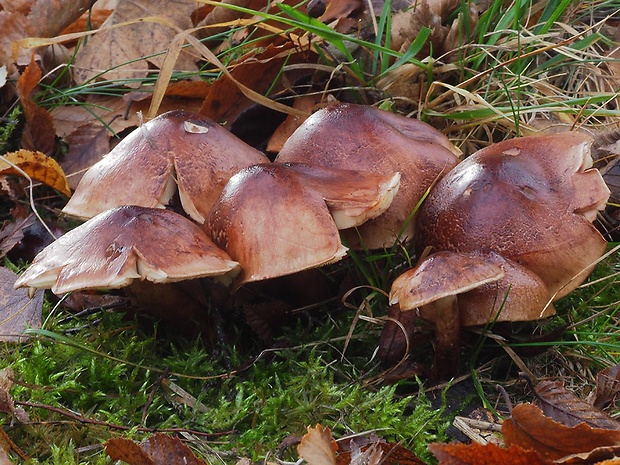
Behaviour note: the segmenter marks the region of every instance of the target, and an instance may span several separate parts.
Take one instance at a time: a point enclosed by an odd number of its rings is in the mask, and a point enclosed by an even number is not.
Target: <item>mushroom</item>
[[[163,209],[171,200],[177,189],[182,207],[189,216],[199,223],[203,223],[213,203],[230,177],[243,167],[269,161],[262,153],[250,147],[216,123],[206,118],[184,111],[177,110],[165,113],[142,125],[126,137],[107,155],[86,172],[72,197],[63,210],[67,214],[81,218],[90,218],[108,209],[129,204]]]
[[[298,162],[335,168],[359,170],[382,174],[401,173],[401,187],[391,206],[379,219],[365,223],[358,232],[352,231],[345,232],[344,236],[349,246],[355,249],[367,248],[374,249],[392,246],[399,239],[406,241],[413,238],[413,222],[411,216],[417,204],[432,184],[457,164],[460,151],[440,132],[423,122],[384,111],[373,107],[353,104],[335,104],[319,110],[307,119],[289,138],[276,158],[276,162]]]
[[[371,218],[378,216],[387,208],[398,189],[400,176],[396,173],[386,176],[355,171],[295,164],[283,164],[273,163],[256,165],[242,170],[231,178],[213,207],[205,225],[214,242],[229,253],[232,259],[240,263],[241,272],[236,281],[237,287],[245,283],[273,278],[336,262],[348,252],[341,242],[338,228],[356,226]]]
[[[458,372],[460,328],[474,326],[503,321],[527,321],[540,319],[555,314],[555,308],[548,302],[549,290],[541,279],[529,270],[493,252],[479,252],[463,253],[444,251],[433,254],[416,267],[405,272],[393,282],[388,303],[399,306],[400,312],[418,309],[419,317],[434,324],[435,330],[434,362],[433,375],[439,379],[446,379]],[[403,356],[404,347],[398,349],[391,346],[392,356]]]
[[[437,183],[423,204],[416,219],[416,250],[420,253],[429,247],[436,252],[414,269],[406,272],[393,283],[390,301],[404,311],[419,308],[420,316],[437,323],[436,366],[441,378],[455,373],[455,365],[448,363],[456,354],[454,342],[460,326],[483,325],[493,321],[533,320],[553,315],[555,311],[551,303],[577,287],[590,273],[605,249],[607,243],[591,222],[605,205],[609,191],[598,171],[593,168],[589,150],[592,140],[584,134],[571,133],[508,140],[488,147],[470,156]],[[471,269],[488,271],[495,269],[497,273],[472,273]]]
[[[597,211],[604,208],[610,192],[597,169],[592,168],[592,159],[589,151],[592,140],[588,135],[577,133],[564,134],[526,137],[503,141],[485,148],[470,156],[437,183],[422,206],[416,221],[417,232],[416,247],[418,251],[430,246],[436,251],[448,250],[458,252],[485,250],[493,251],[523,266],[541,278],[555,300],[574,290],[586,278],[605,249],[606,241],[591,223],[596,217]]]
[[[238,264],[223,251],[216,247],[200,227],[184,217],[171,211],[137,206],[121,206],[100,214],[62,236],[38,254],[31,265],[15,283],[15,287],[50,288],[56,294],[85,289],[112,289],[127,286],[135,279],[146,280],[156,283],[173,282],[196,278],[238,273]]]

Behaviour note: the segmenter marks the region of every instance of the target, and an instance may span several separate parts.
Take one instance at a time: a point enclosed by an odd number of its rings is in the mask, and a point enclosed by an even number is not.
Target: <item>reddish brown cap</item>
[[[418,202],[434,182],[456,165],[460,151],[439,131],[420,121],[393,114],[373,107],[353,104],[336,104],[318,111],[306,120],[285,143],[276,160],[280,162],[299,162],[322,166],[366,171],[383,174],[401,173],[400,189],[388,211],[378,219],[366,223],[360,230],[360,234],[353,232],[344,235],[352,248],[381,248],[393,245],[402,229],[401,239],[410,240],[413,236],[413,222],[406,223]]]
[[[523,266],[540,277],[552,293],[558,298],[565,295],[579,285],[591,271],[595,262],[604,252],[607,243],[590,222],[604,205],[609,195],[609,191],[598,171],[591,168],[589,149],[592,140],[586,135],[575,133],[522,138],[504,141],[481,150],[463,161],[437,184],[424,203],[416,220],[418,234],[416,246],[419,251],[430,245],[436,251],[472,252],[478,250],[491,250]]]
[[[428,320],[435,320],[435,303],[443,299],[456,299],[458,303],[460,326],[475,326],[497,321],[529,321],[544,318],[555,314],[555,309],[550,303],[551,294],[541,279],[533,273],[521,266],[494,253],[460,253],[443,251],[432,255],[415,268],[405,272],[394,281],[390,294],[390,304],[399,304],[401,310],[419,309],[421,317]]]
[[[253,166],[242,170],[230,179],[212,210],[205,225],[215,243],[227,251],[233,259],[240,263],[242,270],[236,285],[277,277],[336,262],[344,256],[347,250],[341,242],[338,227],[329,209],[333,209],[345,224],[358,224],[366,218],[379,214],[389,206],[389,201],[398,187],[398,175],[369,175],[355,171],[326,168],[313,168],[305,165],[272,163]]]
[[[172,111],[163,114],[144,124],[126,137],[107,155],[85,173],[73,196],[63,210],[67,214],[82,218],[89,218],[108,209],[127,204],[161,208],[168,204],[177,189],[185,212],[197,222],[202,223],[213,203],[230,177],[243,167],[269,161],[262,153],[250,147],[218,124],[204,117],[184,111]]]
[[[226,253],[215,246],[201,228],[183,216],[167,210],[124,205],[98,215],[64,235],[39,253],[31,265],[16,283],[15,287],[51,288],[54,293],[59,294],[82,289],[119,288],[127,285],[135,279],[145,279],[156,283],[171,282],[238,272],[238,265]]]

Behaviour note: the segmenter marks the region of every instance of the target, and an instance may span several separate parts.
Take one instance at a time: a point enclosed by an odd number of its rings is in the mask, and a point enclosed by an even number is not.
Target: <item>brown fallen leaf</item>
[[[69,197],[71,193],[68,182],[62,169],[58,163],[53,159],[40,152],[34,152],[27,150],[18,150],[20,151],[7,153],[0,158],[0,175],[12,175],[23,176],[23,172],[32,179],[38,181],[51,187],[63,194]]]
[[[77,53],[74,65],[75,72],[74,77],[78,85],[93,79],[124,80],[127,87],[140,88],[141,82],[151,71],[151,66],[161,68],[167,48],[178,31],[192,28],[191,15],[196,6],[195,0],[119,0],[114,11],[101,27]],[[189,53],[182,51],[174,69],[181,71],[197,71],[194,59]],[[151,21],[142,21],[148,17],[158,19]],[[132,22],[128,25],[116,26],[125,22]]]
[[[278,153],[286,141],[292,134],[305,120],[303,117],[295,115],[288,115],[284,122],[279,125],[269,140],[266,150],[267,152]],[[310,115],[316,106],[321,100],[321,95],[304,95],[295,99],[293,103],[293,107]]]
[[[17,57],[12,57],[12,45],[14,41],[30,37],[53,37],[78,18],[84,11],[90,7],[92,0],[55,1],[45,0],[9,0],[1,2],[0,21],[0,64],[9,66],[15,62],[20,65],[25,65],[30,61],[32,50],[19,50]]]
[[[620,460],[620,445],[615,446],[605,447],[600,447],[586,453],[570,455],[555,461],[556,464],[567,465],[587,465],[607,463],[608,460]]]
[[[593,402],[594,407],[601,409],[615,403],[620,397],[620,363],[603,370],[597,374],[596,383],[596,387]]]
[[[3,267],[0,267],[0,341],[9,342],[22,342],[28,339],[28,335],[24,335],[24,331],[29,328],[40,328],[42,320],[43,296],[44,292],[38,289],[31,298],[27,289],[14,289],[14,285],[18,277],[14,272]]]
[[[413,452],[398,444],[394,443],[388,443],[378,438],[374,438],[365,443],[359,444],[352,440],[351,443],[351,450],[347,452],[339,452],[337,456],[337,465],[424,465],[424,462],[416,456]]]
[[[313,428],[308,425],[307,431],[297,448],[299,456],[305,460],[310,465],[336,465],[336,453],[338,446],[332,436],[330,428],[318,424]]]
[[[26,124],[22,133],[22,147],[27,149],[40,151],[48,155],[54,154],[55,149],[55,131],[53,121],[48,111],[38,106],[32,99],[32,95],[40,80],[42,75],[40,67],[34,60],[34,54],[30,63],[19,78],[16,87],[24,113]]]
[[[574,394],[566,389],[562,382],[558,381],[542,381],[536,385],[535,391],[537,398],[535,403],[542,411],[546,416],[566,426],[575,426],[582,423],[594,428],[620,430],[620,423],[601,410],[580,399]]]
[[[106,127],[100,121],[91,121],[81,126],[69,135],[65,140],[68,146],[68,150],[60,164],[66,175],[70,188],[75,190],[85,171],[93,165],[102,159],[103,156],[111,150],[110,139],[110,135]]]
[[[232,66],[231,75],[238,81],[257,92],[263,94],[269,90],[276,92],[282,89],[281,83],[272,88],[274,81],[280,73],[284,63],[293,64],[300,60],[300,52],[291,41],[283,45],[275,46],[271,44],[261,51],[253,50],[234,62]],[[242,112],[254,104],[242,91],[239,86],[226,76],[222,76],[214,81],[199,113],[217,122],[232,124]]]
[[[20,422],[25,423],[29,421],[29,415],[20,407],[16,407],[13,399],[10,393],[10,390],[13,384],[14,375],[13,368],[8,367],[0,370],[0,411],[12,415]]]
[[[572,454],[587,453],[598,447],[611,446],[620,443],[620,430],[610,430],[598,428],[593,428],[584,423],[571,427],[563,425],[545,416],[539,408],[531,404],[518,404],[512,411],[512,416],[503,423],[502,430],[506,444],[519,446],[525,449],[533,449],[546,459],[557,460]]]
[[[438,460],[440,465],[548,465],[552,465],[553,462],[543,459],[537,452],[530,450],[525,450],[517,446],[512,446],[507,448],[503,448],[494,444],[481,445],[476,443],[468,444],[443,444],[435,443],[429,445],[429,449]]]
[[[35,222],[36,218],[34,214],[31,214],[27,216],[18,218],[12,222],[5,222],[0,228],[0,258],[7,254],[11,249],[23,239],[24,235],[24,230]]]
[[[319,20],[327,23],[337,19],[345,18],[355,11],[364,8],[365,2],[361,0],[325,0],[325,4],[326,8],[324,13],[320,16]]]
[[[105,447],[107,455],[113,460],[121,460],[131,465],[205,465],[207,463],[197,458],[190,449],[177,438],[164,434],[158,433],[148,438],[139,444],[128,439],[122,438],[112,438],[106,442]]]

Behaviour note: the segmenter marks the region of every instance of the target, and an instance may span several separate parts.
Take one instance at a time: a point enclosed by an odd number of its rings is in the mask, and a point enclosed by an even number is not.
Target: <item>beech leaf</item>
[[[544,415],[540,408],[531,404],[518,404],[512,411],[512,416],[503,423],[502,430],[506,444],[519,446],[525,449],[534,449],[546,459],[556,460],[569,455],[582,453],[591,451],[597,447],[610,446],[620,443],[620,430],[611,430],[591,427],[584,423],[569,427],[561,424]]]
[[[542,411],[547,416],[554,420],[567,426],[575,426],[581,423],[585,423],[594,428],[611,429],[620,430],[620,423],[609,416],[609,415],[586,402],[580,399],[574,394],[566,389],[561,381],[542,381],[536,385],[535,390],[537,397],[536,404]]]
[[[20,150],[16,152],[11,152],[6,154],[0,158],[0,175],[12,175],[23,176],[20,170],[33,179],[49,186],[69,197],[71,193],[68,182],[62,169],[58,163],[53,159],[40,152],[35,152],[27,150]]]
[[[131,465],[206,465],[205,462],[197,458],[190,449],[177,438],[164,434],[158,433],[148,438],[139,444],[128,439],[122,438],[114,438],[107,441],[105,445],[107,455],[113,460],[121,460]]]

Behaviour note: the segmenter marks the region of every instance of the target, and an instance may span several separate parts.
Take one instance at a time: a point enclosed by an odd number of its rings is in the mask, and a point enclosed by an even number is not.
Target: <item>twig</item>
[[[156,433],[182,433],[187,432],[197,436],[208,437],[217,437],[235,434],[235,430],[214,433],[210,433],[192,430],[185,428],[151,428],[139,426],[137,427],[118,425],[111,423],[84,417],[78,414],[56,407],[48,405],[22,401],[15,401],[15,404],[26,407],[44,409],[67,417],[84,424],[88,424],[102,426],[109,428],[123,431],[136,430],[141,432]],[[51,424],[55,422],[30,422],[26,424]]]

